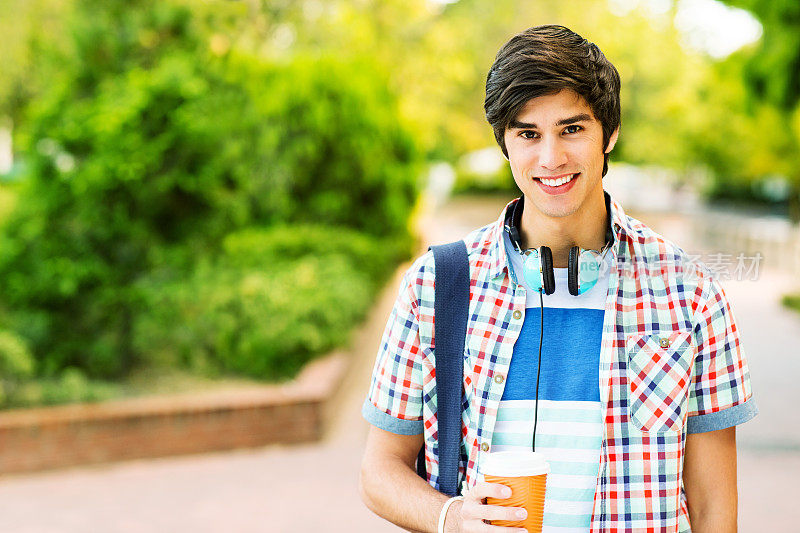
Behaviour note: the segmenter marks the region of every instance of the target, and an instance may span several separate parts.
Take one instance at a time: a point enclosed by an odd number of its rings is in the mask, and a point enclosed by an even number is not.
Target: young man
[[[362,498],[373,512],[410,531],[435,532],[444,508],[445,531],[525,531],[486,524],[491,519],[518,520],[523,509],[485,505],[485,497],[508,498],[509,488],[479,480],[481,461],[493,451],[530,449],[536,420],[536,448],[550,460],[544,517],[544,532],[730,532],[736,531],[737,500],[735,426],[757,414],[736,324],[724,292],[705,266],[692,263],[682,249],[631,217],[603,190],[602,180],[620,129],[619,74],[595,45],[561,26],[540,26],[516,35],[500,50],[487,78],[484,110],[523,196],[509,203],[497,221],[465,236],[472,284],[464,353],[462,443],[459,478],[464,499],[445,506],[450,498],[434,489],[438,477],[434,345],[434,264],[431,251],[416,260],[404,277],[383,337],[363,414],[371,426],[361,471]],[[552,251],[554,292],[540,291],[522,264],[545,245]],[[596,268],[595,281],[581,277],[579,290],[567,269],[571,248],[577,246]],[[414,472],[415,458],[425,443],[428,484]]]

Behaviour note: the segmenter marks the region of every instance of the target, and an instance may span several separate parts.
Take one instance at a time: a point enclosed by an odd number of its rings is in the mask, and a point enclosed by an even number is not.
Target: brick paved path
[[[0,533],[117,533],[318,532],[379,533],[400,531],[367,511],[357,496],[357,472],[367,426],[359,414],[371,370],[376,347],[400,280],[397,276],[385,290],[370,320],[355,341],[355,365],[336,400],[341,409],[323,443],[135,462],[30,475],[0,478]],[[796,484],[800,474],[800,417],[796,410],[800,402],[796,380],[800,373],[800,351],[797,347],[800,317],[779,307],[779,296],[789,288],[799,289],[797,281],[769,271],[756,282],[728,282],[724,285],[741,328],[761,415],[739,429],[740,530],[746,532],[795,532]],[[420,226],[426,229],[426,243],[446,242],[496,218],[504,202],[497,200],[457,200],[439,212],[435,220],[422,220]],[[698,250],[689,239],[687,220],[661,215],[641,218],[688,250]]]

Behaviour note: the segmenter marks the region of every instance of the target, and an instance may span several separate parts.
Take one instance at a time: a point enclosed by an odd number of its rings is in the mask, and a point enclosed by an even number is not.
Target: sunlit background
[[[763,256],[763,266],[783,277],[771,313],[800,309],[800,104],[800,4],[793,0],[573,0],[566,2],[535,0],[3,0],[0,9],[0,410],[290,383],[310,360],[353,347],[354,335],[372,317],[386,321],[377,295],[391,288],[396,270],[431,242],[449,235],[443,228],[470,229],[492,220],[517,191],[483,113],[484,82],[497,50],[513,34],[537,24],[564,24],[597,44],[619,71],[622,79],[622,127],[605,184],[626,209],[696,252],[725,254],[730,264]],[[800,450],[798,434],[785,441],[777,432],[769,445]],[[377,343],[363,362],[367,378]],[[787,343],[772,348],[796,355]]]

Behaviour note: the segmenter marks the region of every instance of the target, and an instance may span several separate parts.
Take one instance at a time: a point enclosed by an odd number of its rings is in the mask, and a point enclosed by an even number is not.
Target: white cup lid
[[[479,468],[480,472],[485,475],[512,477],[528,476],[546,474],[550,472],[549,464],[542,453],[527,451],[505,451],[485,454],[481,458],[481,462]]]

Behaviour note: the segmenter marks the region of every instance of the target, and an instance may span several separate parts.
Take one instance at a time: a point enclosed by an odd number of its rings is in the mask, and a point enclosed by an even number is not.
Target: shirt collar
[[[516,198],[508,203],[491,229],[488,236],[489,242],[489,270],[490,278],[494,279],[505,273],[508,269],[508,265],[503,234],[505,230],[505,223],[506,215],[521,198]],[[611,249],[616,249],[623,236],[632,233],[628,218],[619,203],[614,200],[608,192],[604,190],[604,197],[614,240]]]

